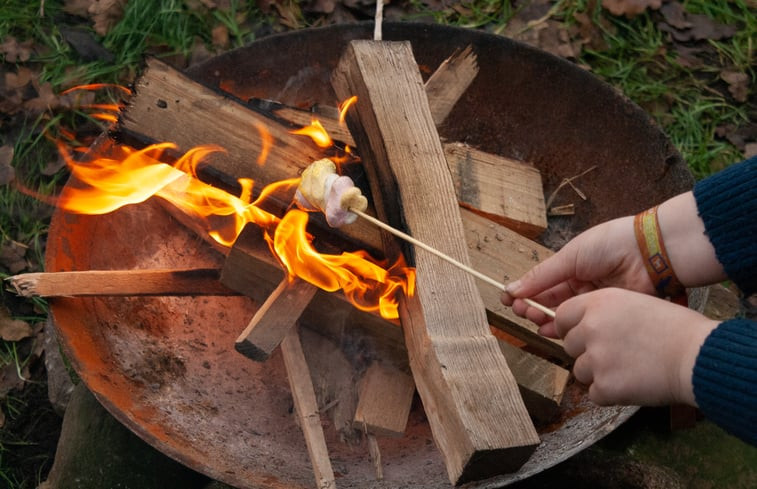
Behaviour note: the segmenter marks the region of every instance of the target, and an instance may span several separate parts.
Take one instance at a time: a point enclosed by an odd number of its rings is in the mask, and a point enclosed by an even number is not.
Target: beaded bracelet
[[[657,215],[658,205],[636,215],[634,219],[634,229],[637,243],[650,278],[658,295],[662,297],[669,298],[676,303],[686,303],[686,293],[685,288],[678,279],[672,267],[671,262],[664,245]]]

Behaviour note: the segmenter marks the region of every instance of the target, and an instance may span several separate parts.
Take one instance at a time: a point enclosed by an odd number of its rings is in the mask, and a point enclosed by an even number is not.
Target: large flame
[[[396,294],[400,290],[410,297],[414,291],[414,269],[404,266],[402,259],[386,270],[381,264],[377,263],[364,251],[346,252],[339,255],[321,254],[312,247],[309,238],[305,232],[308,216],[306,212],[298,210],[291,210],[283,218],[276,229],[274,238],[270,244],[289,272],[290,276],[296,276],[328,291],[334,291],[342,289],[346,297],[358,308],[369,311],[377,311],[385,318],[398,318]]]
[[[312,245],[312,238],[306,231],[308,215],[300,210],[289,210],[282,219],[257,206],[272,193],[294,189],[300,183],[297,177],[267,185],[253,203],[252,198],[254,183],[251,179],[238,179],[242,191],[238,197],[203,182],[197,176],[197,165],[213,153],[226,151],[219,146],[207,145],[194,147],[169,164],[169,152],[176,152],[177,145],[167,142],[151,145],[139,150],[125,145],[112,143],[101,147],[101,153],[79,162],[72,153],[84,151],[81,147],[71,148],[62,138],[57,141],[60,152],[77,183],[67,185],[56,204],[70,212],[85,214],[106,214],[127,205],[140,203],[154,196],[165,199],[184,213],[205,223],[210,237],[223,246],[231,247],[245,226],[251,223],[262,229],[271,250],[286,269],[290,278],[298,277],[330,292],[340,290],[358,308],[379,313],[388,320],[398,318],[397,293],[412,295],[414,290],[414,269],[407,267],[402,257],[389,267],[361,251],[337,255],[318,253]],[[320,147],[327,148],[333,145],[332,139],[319,121],[314,119],[311,124],[292,133],[310,137]],[[105,121],[115,121],[121,108],[119,104],[91,104],[83,108],[103,111],[92,116]],[[262,124],[255,127],[263,143],[263,149],[257,159],[258,166],[266,163],[273,137]],[[66,91],[117,88],[130,95],[130,90],[119,86],[97,84],[75,87]],[[75,141],[74,135],[61,132],[67,141]],[[344,113],[352,100],[341,107]]]
[[[359,309],[378,312],[387,319],[398,318],[396,295],[400,291],[412,296],[414,285],[414,269],[405,266],[402,259],[387,269],[365,252],[343,253],[339,255],[321,254],[316,251],[306,230],[308,214],[292,209],[281,219],[257,206],[271,193],[282,189],[291,189],[299,184],[299,178],[285,180],[266,186],[256,201],[251,202],[253,181],[240,178],[241,195],[237,197],[201,181],[196,176],[197,165],[210,154],[224,149],[216,146],[199,146],[191,149],[172,164],[166,163],[166,151],[177,149],[174,143],[160,143],[139,150],[123,145],[114,145],[108,152],[108,156],[97,156],[86,162],[77,161],[62,142],[59,149],[77,183],[66,187],[58,200],[58,205],[67,211],[85,214],[105,214],[127,205],[141,203],[153,196],[163,198],[186,214],[204,220],[210,229],[208,234],[219,244],[230,247],[247,224],[252,223],[262,228],[272,250],[287,270],[290,277],[298,277],[328,291],[342,290],[347,298]]]

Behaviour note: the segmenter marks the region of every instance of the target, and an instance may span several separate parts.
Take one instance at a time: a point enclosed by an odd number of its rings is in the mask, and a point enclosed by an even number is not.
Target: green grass
[[[739,31],[733,38],[721,41],[709,41],[718,54],[717,60],[694,70],[682,66],[674,53],[668,48],[667,35],[657,28],[656,23],[659,19],[656,14],[646,13],[633,19],[611,18],[613,30],[605,29],[606,50],[600,51],[585,50],[579,61],[591,67],[593,73],[616,87],[652,115],[684,157],[695,177],[702,178],[743,157],[740,151],[732,145],[716,136],[716,128],[730,124],[743,125],[749,121],[746,104],[735,102],[729,95],[723,82],[719,80],[722,67],[746,72],[754,79],[754,67],[755,61],[752,43],[757,36],[757,21],[754,15],[750,14],[742,1],[698,1],[685,2],[690,13],[703,13],[719,21],[740,26]],[[595,17],[601,13],[594,11]]]
[[[613,16],[603,9],[599,2],[559,0],[551,8],[546,16],[569,26],[575,24],[575,14],[587,14],[602,31],[605,47],[601,50],[584,49],[576,62],[589,67],[594,74],[617,88],[651,115],[683,155],[695,177],[702,178],[742,158],[742,153],[730,143],[716,136],[716,128],[728,125],[741,126],[750,121],[749,105],[733,101],[719,75],[724,68],[749,74],[752,80],[757,79],[754,41],[757,37],[757,18],[743,0],[690,0],[682,2],[689,13],[705,15],[722,23],[738,26],[738,31],[732,38],[719,41],[701,41],[713,49],[715,55],[708,55],[703,66],[694,70],[682,66],[671,49],[668,34],[656,27],[662,16],[657,12],[648,12],[631,19]],[[409,17],[422,15],[431,16],[436,22],[485,30],[496,33],[504,33],[508,20],[518,13],[509,2],[480,1],[465,2],[439,10],[432,10],[421,0],[413,0],[411,4],[417,12]]]

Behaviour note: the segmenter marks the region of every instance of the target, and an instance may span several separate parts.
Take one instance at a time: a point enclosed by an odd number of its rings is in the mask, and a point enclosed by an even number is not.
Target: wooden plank
[[[451,143],[444,146],[445,154],[453,179],[458,199],[463,206],[532,239],[538,236],[548,227],[541,175],[539,171],[531,165],[504,157],[488,154],[461,143]]]
[[[463,223],[465,230],[465,240],[469,249],[472,267],[498,281],[507,283],[520,277],[538,263],[552,255],[552,251],[526,238],[507,228],[476,214],[460,209],[465,216]],[[482,298],[486,306],[488,320],[491,325],[506,332],[525,342],[532,348],[541,354],[563,365],[572,365],[572,358],[566,354],[560,340],[556,340],[539,335],[537,326],[528,320],[514,314],[510,308],[503,305],[500,300],[502,290],[477,279],[477,284]]]
[[[318,288],[305,281],[296,278],[292,280],[287,276],[278,286],[258,309],[247,327],[240,335],[235,344],[236,350],[255,361],[265,361],[293,327],[314,296]]]
[[[14,287],[19,295],[26,297],[118,296],[153,296],[168,295],[172,296],[193,295],[236,295],[236,292],[222,285],[219,280],[221,271],[217,269],[143,269],[141,270],[100,270],[28,273],[14,276],[7,279]]]
[[[364,432],[380,436],[395,437],[403,437],[415,390],[413,379],[410,375],[397,368],[381,362],[374,362],[368,367],[360,382],[358,406],[355,413],[354,426]]]
[[[531,422],[515,381],[498,347],[497,340],[490,334],[483,303],[471,276],[425,252],[416,250],[417,294],[401,300],[400,315],[410,359],[410,366],[436,442],[444,458],[450,480],[456,484],[518,470],[539,444],[539,438]],[[404,222],[412,235],[421,241],[431,242],[442,252],[464,263],[469,261],[460,214],[441,144],[431,115],[421,79],[409,43],[351,41],[332,76],[332,84],[339,98],[358,95],[357,108],[348,115],[348,124],[363,155],[374,199],[379,217],[395,227]],[[397,196],[396,202],[391,202],[389,196]]]
[[[331,489],[336,487],[335,478],[329,456],[315,394],[308,366],[303,352],[298,333],[296,328],[291,328],[281,345],[282,354],[298,418],[303,432],[314,473],[317,487],[321,489]]]
[[[521,394],[532,418],[536,421],[543,424],[552,421],[559,412],[562,399],[570,377],[570,372],[539,357],[531,354],[505,341],[499,341],[499,346],[511,371],[518,382]]]

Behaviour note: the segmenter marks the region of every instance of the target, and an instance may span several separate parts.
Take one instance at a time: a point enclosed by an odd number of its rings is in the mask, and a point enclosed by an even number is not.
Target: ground
[[[85,145],[108,124],[91,118],[91,105],[120,99],[120,91],[64,94],[64,90],[83,83],[115,83],[126,86],[136,78],[145,54],[157,55],[180,69],[275,32],[372,18],[376,3],[360,0],[260,1],[208,0],[76,0],[37,2],[6,0],[0,7],[0,55],[3,61],[0,82],[0,276],[42,270],[47,228],[52,210],[46,197],[58,191],[68,172],[52,141],[64,139],[69,146]],[[695,178],[701,178],[757,151],[757,99],[754,45],[757,29],[754,0],[684,0],[474,1],[414,0],[387,2],[385,19],[447,23],[507,36],[568,59],[615,86],[653,116],[686,159]],[[45,301],[20,299],[6,287],[0,295],[0,480],[13,489],[32,488],[45,479],[52,463],[62,418],[47,399],[45,360],[58,346],[44,339]],[[646,430],[619,433],[595,449],[610,458],[618,455],[669,467],[690,487],[755,487],[756,453],[704,421],[693,430],[671,434],[645,425]]]

